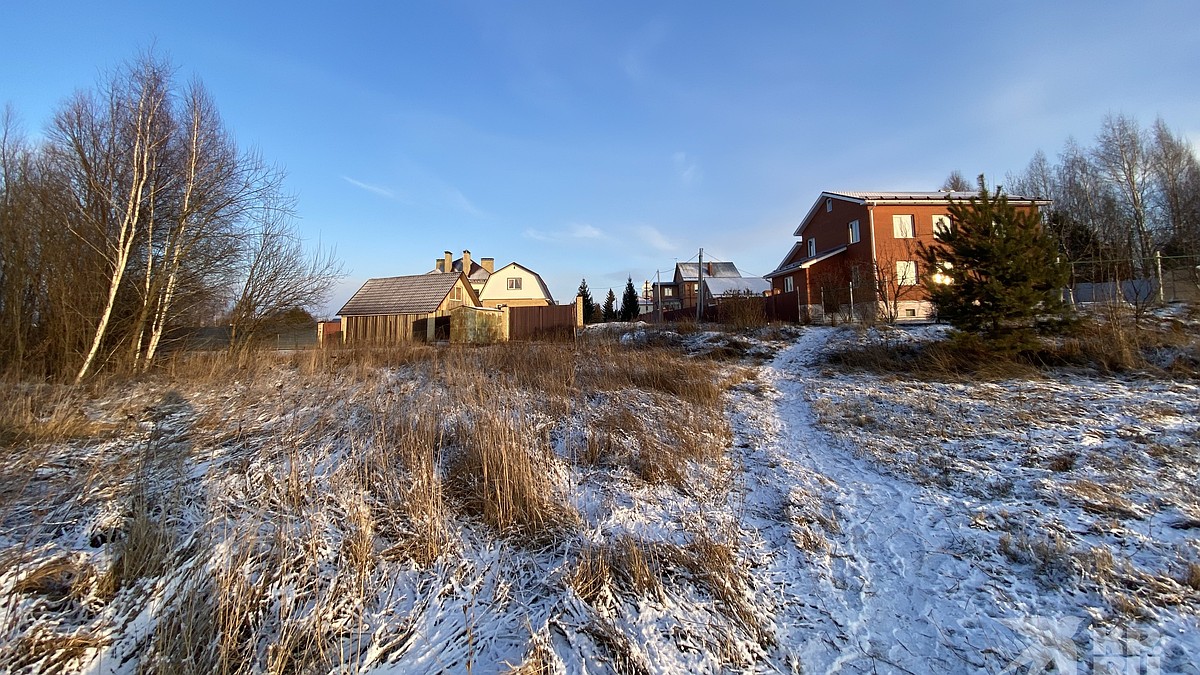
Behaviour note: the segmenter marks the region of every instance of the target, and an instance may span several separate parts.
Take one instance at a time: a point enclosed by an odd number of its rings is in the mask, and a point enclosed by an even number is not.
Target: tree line
[[[1188,140],[1170,129],[1161,117],[1146,129],[1130,116],[1108,115],[1090,147],[1069,138],[1054,162],[1039,150],[1023,171],[1007,174],[1007,190],[1011,194],[1054,200],[1046,215],[1047,230],[1055,238],[1065,261],[1091,263],[1077,266],[1081,281],[1103,281],[1134,276],[1150,277],[1155,269],[1157,252],[1165,256],[1195,256],[1200,253],[1200,165]]]
[[[56,109],[42,139],[32,143],[21,132],[11,105],[0,120],[0,363],[0,370],[79,381],[101,367],[143,371],[154,363],[175,328],[212,323],[215,316],[230,327],[233,345],[247,345],[269,318],[322,302],[342,272],[332,250],[307,251],[294,226],[294,199],[284,191],[283,173],[252,150],[240,149],[224,125],[214,101],[198,79],[179,84],[172,64],[149,51],[118,67],[91,89],[75,93]]]

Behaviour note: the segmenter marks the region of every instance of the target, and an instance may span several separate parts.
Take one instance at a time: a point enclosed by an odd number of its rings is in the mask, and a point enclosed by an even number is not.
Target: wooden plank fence
[[[509,340],[550,339],[573,339],[576,326],[576,306],[573,304],[567,305],[523,307],[509,307]]]

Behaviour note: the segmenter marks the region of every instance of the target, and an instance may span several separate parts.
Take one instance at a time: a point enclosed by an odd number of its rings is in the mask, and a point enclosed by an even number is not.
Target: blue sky
[[[20,2],[6,8],[0,75],[0,102],[10,102],[35,137],[71,91],[93,86],[100,74],[152,44],[178,66],[181,78],[198,77],[209,88],[236,140],[286,168],[304,236],[336,247],[350,274],[325,311],[335,310],[368,277],[426,272],[444,249],[521,263],[541,273],[558,301],[569,301],[584,276],[596,297],[695,257],[698,249],[756,275],[771,271],[793,244],[791,232],[822,189],[935,190],[952,169],[1001,181],[1005,172],[1021,170],[1038,148],[1053,158],[1070,135],[1089,144],[1107,113],[1129,114],[1148,126],[1158,115],[1196,144],[1200,139],[1200,2],[956,2],[616,2],[174,3]]]

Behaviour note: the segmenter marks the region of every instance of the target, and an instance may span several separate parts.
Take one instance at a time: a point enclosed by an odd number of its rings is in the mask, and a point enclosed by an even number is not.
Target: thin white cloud
[[[572,237],[580,239],[601,239],[606,237],[598,228],[588,224],[571,224],[570,231]]]
[[[579,240],[585,240],[594,242],[609,239],[608,235],[598,228],[586,223],[572,223],[562,230],[546,231],[530,228],[524,229],[523,236],[536,241],[564,243]]]
[[[630,80],[637,83],[644,82],[647,74],[645,64],[647,58],[664,40],[666,36],[665,26],[660,21],[654,21],[644,26],[635,34],[631,43],[619,59],[620,66]]]
[[[490,214],[479,208],[472,202],[459,190],[452,186],[446,186],[445,192],[450,203],[468,214],[477,218],[487,218]]]
[[[684,186],[689,187],[699,183],[703,177],[703,172],[697,160],[690,158],[686,152],[681,151],[673,154],[672,159],[675,169],[679,179]]]
[[[348,183],[361,189],[389,199],[395,199],[396,195],[394,191],[383,187],[359,181],[344,175],[340,177]]]
[[[654,249],[664,252],[676,251],[676,246],[671,242],[656,228],[652,226],[638,226],[634,231],[637,236],[648,246]]]

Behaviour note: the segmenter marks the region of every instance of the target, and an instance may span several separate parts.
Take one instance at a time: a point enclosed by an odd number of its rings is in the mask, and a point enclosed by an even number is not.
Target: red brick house
[[[979,194],[973,192],[826,192],[822,192],[793,234],[799,238],[777,268],[766,276],[772,283],[772,296],[793,296],[801,314],[817,319],[839,314],[844,318],[870,316],[893,320],[928,318],[932,309],[920,281],[926,271],[921,269],[917,254],[917,242],[934,243],[937,231],[950,223],[948,208],[953,201],[964,201]],[[1008,195],[1009,203],[1021,208],[1038,209],[1050,201]]]

